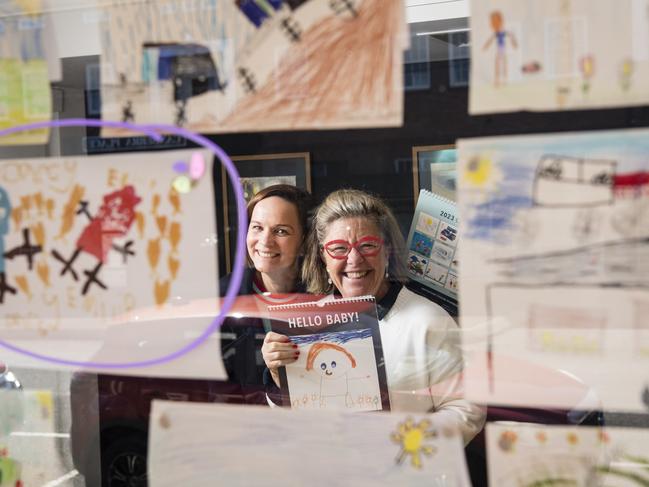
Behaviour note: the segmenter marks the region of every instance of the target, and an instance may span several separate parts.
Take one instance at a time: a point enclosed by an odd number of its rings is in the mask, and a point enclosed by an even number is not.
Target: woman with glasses
[[[484,422],[484,412],[462,398],[459,391],[462,365],[458,326],[446,311],[436,304],[408,290],[402,283],[405,275],[404,241],[392,212],[379,198],[358,190],[339,190],[330,194],[316,210],[307,242],[302,275],[308,291],[317,294],[329,293],[344,298],[373,295],[376,299],[391,407],[392,411],[437,412],[442,422],[461,430],[467,442],[480,431]],[[296,360],[296,352],[288,337],[270,331],[266,336],[262,350],[264,360],[276,384],[279,384],[278,368]]]

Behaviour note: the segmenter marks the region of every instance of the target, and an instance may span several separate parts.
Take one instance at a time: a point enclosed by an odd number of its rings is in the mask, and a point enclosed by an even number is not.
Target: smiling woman
[[[246,240],[249,258],[257,272],[260,285],[270,292],[292,292],[298,273],[297,257],[301,248],[304,234],[296,206],[279,196],[270,196],[259,201],[255,206],[252,212]]]
[[[238,295],[254,295],[262,309],[276,300],[292,299],[291,293],[303,293],[305,288],[300,279],[300,259],[307,230],[307,219],[311,204],[311,194],[292,185],[278,184],[263,189],[254,195],[247,206],[249,224],[246,241],[249,267],[245,269]],[[228,317],[221,326],[221,346],[224,363],[230,379],[244,386],[263,384],[264,363],[258,358],[260,345],[255,338],[265,330],[262,320],[255,318],[240,318]],[[226,275],[220,282],[220,296],[224,296],[229,286],[231,275]]]

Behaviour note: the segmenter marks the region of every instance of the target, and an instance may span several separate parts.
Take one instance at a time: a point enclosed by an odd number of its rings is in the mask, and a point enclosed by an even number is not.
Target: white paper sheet
[[[53,358],[78,362],[129,363],[153,360],[170,354],[190,344],[207,328],[217,313],[216,220],[211,180],[204,176],[186,195],[172,191],[172,182],[177,175],[174,166],[180,163],[188,164],[194,155],[203,158],[209,175],[213,155],[207,150],[97,156],[11,160],[0,161],[0,185],[1,191],[0,247],[5,256],[0,262],[0,335],[11,345]],[[127,369],[120,373],[153,375],[225,378],[218,339],[214,336],[194,352],[166,365]],[[46,362],[2,349],[3,359],[13,366],[40,367],[52,365]],[[203,306],[199,314],[192,306],[193,300],[216,299],[211,312]]]
[[[489,485],[503,487],[542,485],[568,485],[576,487],[588,487],[596,485],[615,487],[645,485],[649,480],[647,445],[649,441],[649,429],[554,426],[510,423],[506,424],[488,423],[487,428],[487,442]]]
[[[55,417],[55,398],[51,391],[43,390],[25,390],[15,391],[2,391],[3,409],[5,404],[5,400],[10,399],[20,411],[11,411],[22,419],[17,422],[8,421],[10,430],[6,435],[0,434],[0,448],[3,452],[0,468],[3,472],[3,485],[13,485],[10,473],[3,470],[8,467],[10,471],[15,465],[19,465],[21,485],[44,485],[49,481],[61,476],[60,454],[58,449],[62,447],[55,435],[62,433],[56,430]],[[3,414],[3,420],[7,418]]]
[[[377,413],[338,413],[323,411],[294,411],[281,408],[252,407],[154,401],[150,418],[149,439],[149,484],[153,487],[188,485],[197,486],[214,485],[214,481],[233,486],[256,485],[276,486],[339,485],[373,486],[382,485],[438,485],[469,486],[461,438],[436,426],[432,416]]]
[[[641,411],[649,410],[649,327],[646,319],[649,302],[649,164],[646,155],[649,150],[649,130],[632,130],[590,133],[463,140],[459,142],[459,180],[463,243],[460,249],[460,297],[465,349],[476,354],[465,375],[468,398],[481,402],[518,405],[576,408],[604,407],[618,410]]]
[[[48,0],[35,0],[28,2],[9,0],[0,3],[0,129],[5,129],[16,125],[46,121],[52,118],[50,81],[61,80],[61,69],[50,15],[42,13],[47,9]],[[0,138],[0,145],[45,144],[49,136],[49,128],[39,130],[25,131]]]
[[[472,0],[471,7],[471,74],[469,112],[473,114],[523,110],[552,110],[644,105],[649,102],[649,2],[645,0],[549,0],[541,2],[534,0]]]

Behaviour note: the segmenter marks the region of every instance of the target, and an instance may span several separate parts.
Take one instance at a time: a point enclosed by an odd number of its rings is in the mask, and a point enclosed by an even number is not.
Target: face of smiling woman
[[[342,259],[333,258],[324,248],[321,253],[330,277],[332,281],[343,297],[350,297],[368,295],[372,295],[379,299],[384,296],[390,286],[385,277],[386,267],[388,263],[386,247],[384,243],[376,255],[368,256],[362,255],[356,247],[352,248],[348,255]],[[325,245],[329,242],[337,240],[344,240],[353,245],[363,238],[370,237],[383,238],[379,229],[374,223],[363,218],[354,217],[338,219],[329,224],[323,243]]]
[[[259,201],[256,205],[251,216],[246,240],[248,253],[256,270],[260,272],[262,276],[274,279],[294,278],[297,271],[296,263],[303,237],[296,206],[280,197],[272,196]]]

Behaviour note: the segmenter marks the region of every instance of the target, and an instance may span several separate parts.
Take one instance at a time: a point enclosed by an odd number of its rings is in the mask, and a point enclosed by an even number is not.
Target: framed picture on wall
[[[247,202],[259,191],[269,186],[277,184],[291,184],[311,192],[310,154],[306,152],[301,153],[262,154],[256,155],[230,156],[238,171],[245,198]],[[234,250],[236,242],[236,224],[237,218],[234,194],[224,168],[222,168],[223,220],[224,224],[225,256],[225,265],[227,273],[231,272],[234,258]]]
[[[414,201],[416,205],[420,190],[425,189],[452,201],[456,199],[455,193],[456,189],[456,150],[454,145],[441,145],[437,146],[416,146],[412,148],[413,181]]]

